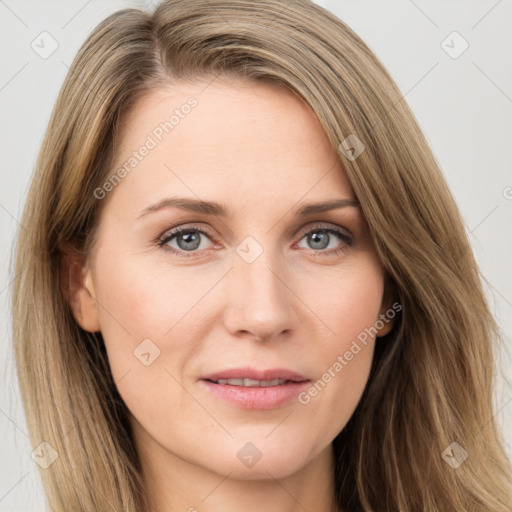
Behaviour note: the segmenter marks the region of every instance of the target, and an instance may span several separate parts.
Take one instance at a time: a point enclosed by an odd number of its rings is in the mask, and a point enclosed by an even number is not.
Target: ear
[[[90,268],[88,266],[83,255],[72,250],[67,250],[62,253],[61,280],[61,285],[62,291],[69,304],[75,319],[82,329],[91,332],[96,332],[100,331],[100,327],[97,302]]]
[[[382,337],[388,334],[393,328],[396,314],[402,309],[401,305],[394,301],[396,294],[395,285],[386,273],[385,285],[381,307],[379,313],[379,318],[376,323],[379,329],[378,330],[377,337]]]

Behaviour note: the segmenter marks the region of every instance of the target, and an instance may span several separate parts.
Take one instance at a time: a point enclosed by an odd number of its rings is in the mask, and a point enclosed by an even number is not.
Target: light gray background
[[[487,290],[493,311],[503,331],[505,349],[501,359],[502,374],[496,398],[499,424],[503,425],[508,452],[512,455],[512,389],[502,375],[512,375],[511,343],[512,321],[512,42],[512,0],[421,1],[417,0],[317,0],[351,26],[377,54],[398,84],[425,132],[463,214],[476,256],[487,282]],[[0,236],[0,303],[1,307],[0,380],[0,512],[30,512],[44,510],[44,499],[36,465],[30,457],[31,451],[15,377],[11,345],[9,302],[12,276],[10,265],[13,238],[17,230],[30,176],[56,96],[75,53],[93,27],[113,11],[123,7],[150,5],[142,0],[58,0],[34,1],[0,0],[0,106],[2,114],[1,137]],[[31,48],[32,41],[39,41],[44,30],[58,42],[58,49],[45,60]],[[466,44],[452,31],[457,31],[470,46],[457,58],[452,58],[445,50],[457,55]]]

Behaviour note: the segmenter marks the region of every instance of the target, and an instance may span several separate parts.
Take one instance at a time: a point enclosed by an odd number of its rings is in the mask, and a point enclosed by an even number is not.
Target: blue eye
[[[202,251],[215,247],[214,236],[205,230],[192,226],[175,228],[165,233],[158,238],[158,245],[164,249],[173,253],[179,256],[188,257],[199,255]],[[312,250],[313,256],[323,256],[339,254],[353,244],[352,236],[343,230],[323,225],[316,225],[303,232],[299,242],[294,246],[304,249]]]
[[[298,246],[302,248],[312,249],[316,252],[325,253],[336,253],[345,249],[353,243],[352,238],[346,233],[340,230],[323,226],[314,227],[305,233],[299,242]],[[300,244],[304,239],[307,246],[302,245]]]
[[[178,228],[168,233],[160,240],[159,245],[168,247],[175,252],[196,252],[197,249],[206,249],[205,244],[205,240],[211,240],[208,234],[202,230],[195,228],[187,227],[189,228]]]

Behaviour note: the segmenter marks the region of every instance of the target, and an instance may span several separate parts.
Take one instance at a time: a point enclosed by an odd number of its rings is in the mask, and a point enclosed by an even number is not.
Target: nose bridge
[[[264,251],[259,257],[249,263],[237,254],[233,269],[230,273],[228,297],[229,303],[226,316],[226,326],[233,334],[242,332],[251,334],[256,337],[263,339],[271,337],[292,329],[294,325],[293,296],[284,284],[285,278],[283,268],[279,263],[276,257],[272,256],[269,251]]]
[[[279,272],[274,264],[272,269],[271,262],[266,259],[261,259],[250,264],[243,262],[238,263],[238,271],[235,275],[243,291],[244,299],[254,305],[264,306],[268,304],[277,303],[285,300],[282,289],[283,285],[279,278]]]

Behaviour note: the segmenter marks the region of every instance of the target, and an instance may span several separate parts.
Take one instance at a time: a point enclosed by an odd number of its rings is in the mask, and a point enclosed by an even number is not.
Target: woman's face
[[[286,477],[330,452],[330,442],[344,427],[356,407],[368,379],[375,340],[373,327],[376,323],[384,334],[392,325],[378,320],[390,305],[383,303],[383,272],[348,180],[317,119],[296,97],[282,88],[251,82],[230,83],[220,78],[212,82],[183,83],[145,95],[126,118],[114,168],[120,180],[96,193],[104,203],[96,242],[85,270],[86,278],[77,321],[88,330],[102,330],[114,380],[129,411],[138,448],[160,464],[177,460],[232,478]]]

